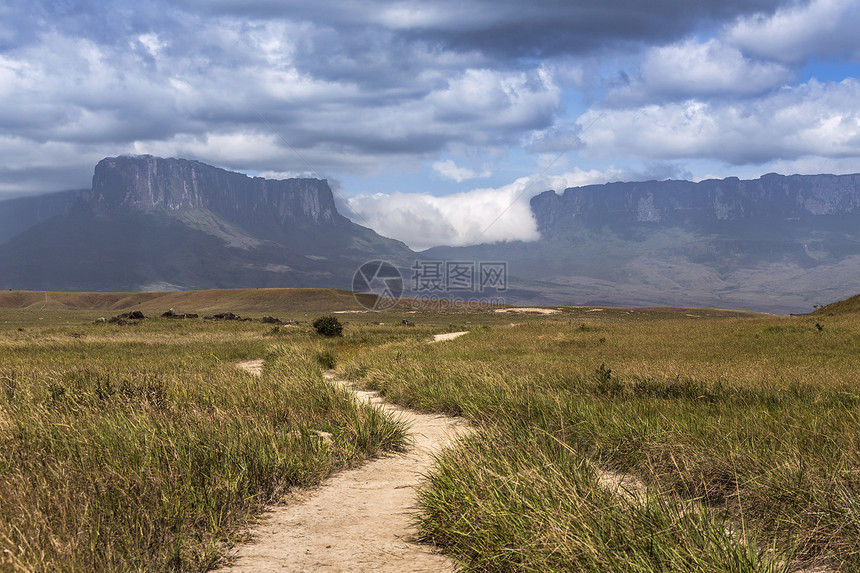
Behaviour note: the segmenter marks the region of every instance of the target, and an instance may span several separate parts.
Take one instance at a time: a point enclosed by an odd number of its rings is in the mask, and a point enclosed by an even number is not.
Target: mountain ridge
[[[25,231],[29,228],[66,213],[77,203],[81,195],[86,190],[69,190],[43,194],[32,197],[22,197],[0,201],[0,244]]]
[[[238,218],[258,224],[282,224],[345,225],[349,221],[336,210],[332,192],[326,180],[318,179],[298,179],[272,180],[229,171],[193,160],[155,157],[150,155],[112,157],[101,160],[95,167],[91,191],[83,195],[82,199],[97,213],[108,213],[118,209],[183,211],[204,209],[230,219]]]
[[[382,256],[406,264],[413,254],[403,243],[382,237],[338,214],[328,182],[315,179],[273,180],[250,177],[194,161],[143,156],[123,156],[101,160],[94,170],[92,189],[81,194],[68,212],[34,226],[0,245],[0,288],[22,290],[97,291],[162,290],[193,290],[247,287],[349,287],[356,267],[370,259]]]
[[[676,181],[621,182],[570,188],[560,194],[549,190],[533,197],[530,203],[541,238],[535,241],[453,248],[440,246],[423,252],[422,256],[447,260],[506,260],[518,300],[544,304],[702,306],[783,312],[808,311],[812,306],[854,295],[860,283],[860,175],[768,175],[750,181],[731,178],[698,182]]]
[[[509,280],[501,298],[512,304],[565,304],[703,306],[793,313],[856,294],[860,280],[860,175],[767,175],[755,180],[655,181],[610,183],[542,192],[531,199],[532,212],[542,236],[538,241],[433,248],[417,254],[400,242],[385,238],[339,214],[328,182],[317,179],[271,180],[236,173],[191,160],[136,156],[107,157],[94,168],[93,185],[68,206],[69,194],[43,200],[59,213],[52,218],[25,202],[0,202],[0,222],[10,203],[21,213],[33,213],[31,227],[0,244],[0,288],[78,291],[175,290],[265,287],[349,287],[357,267],[370,260],[387,260],[400,268],[406,284],[416,261],[505,262]],[[431,292],[437,296],[486,297],[486,292]],[[406,287],[409,297],[426,294]]]
[[[532,198],[530,203],[542,235],[560,223],[551,213],[562,211],[574,216],[588,213],[592,218],[596,214],[626,214],[622,221],[640,223],[661,222],[673,216],[699,214],[703,222],[733,221],[748,217],[781,218],[791,219],[819,215],[852,214],[860,210],[860,174],[836,175],[795,175],[785,176],[772,173],[753,180],[741,180],[735,177],[694,182],[679,180],[634,182],[619,182],[568,188],[561,194],[551,191],[546,191]]]

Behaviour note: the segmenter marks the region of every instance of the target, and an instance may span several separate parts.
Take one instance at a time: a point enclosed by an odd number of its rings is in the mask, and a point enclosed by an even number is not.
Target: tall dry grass
[[[642,314],[634,320],[533,321],[513,327],[474,328],[471,334],[448,344],[426,345],[407,340],[357,358],[343,371],[396,401],[420,409],[466,415],[480,430],[463,448],[445,454],[422,495],[421,527],[426,537],[442,544],[474,571],[612,570],[617,571],[731,571],[796,570],[825,564],[833,570],[860,570],[860,391],[857,362],[860,327],[855,317],[827,318],[698,319],[681,314]],[[596,471],[633,476],[647,486],[648,498],[641,504],[608,494]]]
[[[319,359],[331,346],[301,328],[272,336],[269,326],[150,320],[140,326],[121,329],[112,325],[41,326],[0,331],[0,570],[18,571],[202,571],[218,561],[225,545],[235,541],[243,525],[263,504],[276,501],[289,489],[314,485],[331,472],[354,465],[379,452],[404,446],[404,428],[379,410],[357,404],[349,394],[324,382]],[[236,368],[237,360],[266,357],[263,376],[255,377]],[[332,433],[332,441],[321,440],[319,430]]]

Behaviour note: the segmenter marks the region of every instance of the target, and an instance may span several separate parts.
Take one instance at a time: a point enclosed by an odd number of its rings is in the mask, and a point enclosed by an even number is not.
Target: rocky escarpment
[[[25,290],[112,291],[187,290],[265,287],[348,287],[357,268],[365,262],[383,257],[405,266],[415,255],[402,243],[384,238],[338,214],[331,189],[325,180],[311,179],[269,180],[231,172],[194,161],[141,156],[104,158],[95,168],[92,190],[85,191],[68,211],[20,230],[0,245],[0,288]]]
[[[587,220],[591,225],[645,223],[656,223],[700,226],[704,228],[723,222],[754,220],[772,222],[802,220],[821,215],[848,215],[860,212],[860,175],[799,175],[785,176],[769,174],[755,180],[732,178],[697,182],[675,181],[621,182],[566,189],[561,196],[550,190],[533,198],[531,206],[543,236],[557,232],[559,228],[578,220]]]
[[[125,210],[178,212],[197,210],[208,210],[229,221],[240,223],[251,223],[256,227],[302,225],[325,226],[344,226],[348,221],[337,212],[331,189],[325,180],[305,179],[271,180],[228,171],[195,161],[180,159],[168,159],[146,155],[105,158],[95,168],[92,190],[85,195],[85,202],[95,213],[108,214]]]

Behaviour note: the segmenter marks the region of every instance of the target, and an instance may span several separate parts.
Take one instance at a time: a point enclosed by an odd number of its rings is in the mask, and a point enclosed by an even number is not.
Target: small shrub
[[[313,323],[313,327],[319,334],[331,337],[338,336],[342,336],[343,326],[336,317],[329,315],[317,318]]]
[[[624,393],[625,385],[622,381],[611,376],[611,369],[606,367],[603,362],[594,372],[595,390],[598,395],[603,395],[613,397],[619,397]]]
[[[605,363],[601,363],[600,367],[595,370],[595,377],[597,382],[605,384],[609,383],[612,379],[611,373],[611,369],[605,367]]]

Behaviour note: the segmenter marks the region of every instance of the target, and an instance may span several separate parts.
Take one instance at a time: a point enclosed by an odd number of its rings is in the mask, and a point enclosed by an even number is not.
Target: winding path
[[[461,419],[418,413],[385,403],[375,392],[355,391],[356,398],[377,404],[410,424],[414,446],[405,453],[375,459],[356,469],[333,475],[315,490],[296,494],[286,505],[274,507],[263,516],[261,523],[253,532],[253,542],[237,547],[229,557],[231,564],[220,570],[226,573],[255,572],[302,572],[313,571],[386,573],[391,572],[435,572],[454,571],[457,564],[428,545],[416,543],[412,518],[416,511],[416,488],[433,465],[433,455],[466,430],[466,422]],[[250,361],[238,365],[258,376],[263,361]],[[337,380],[327,373],[330,382],[349,387],[348,382]]]

